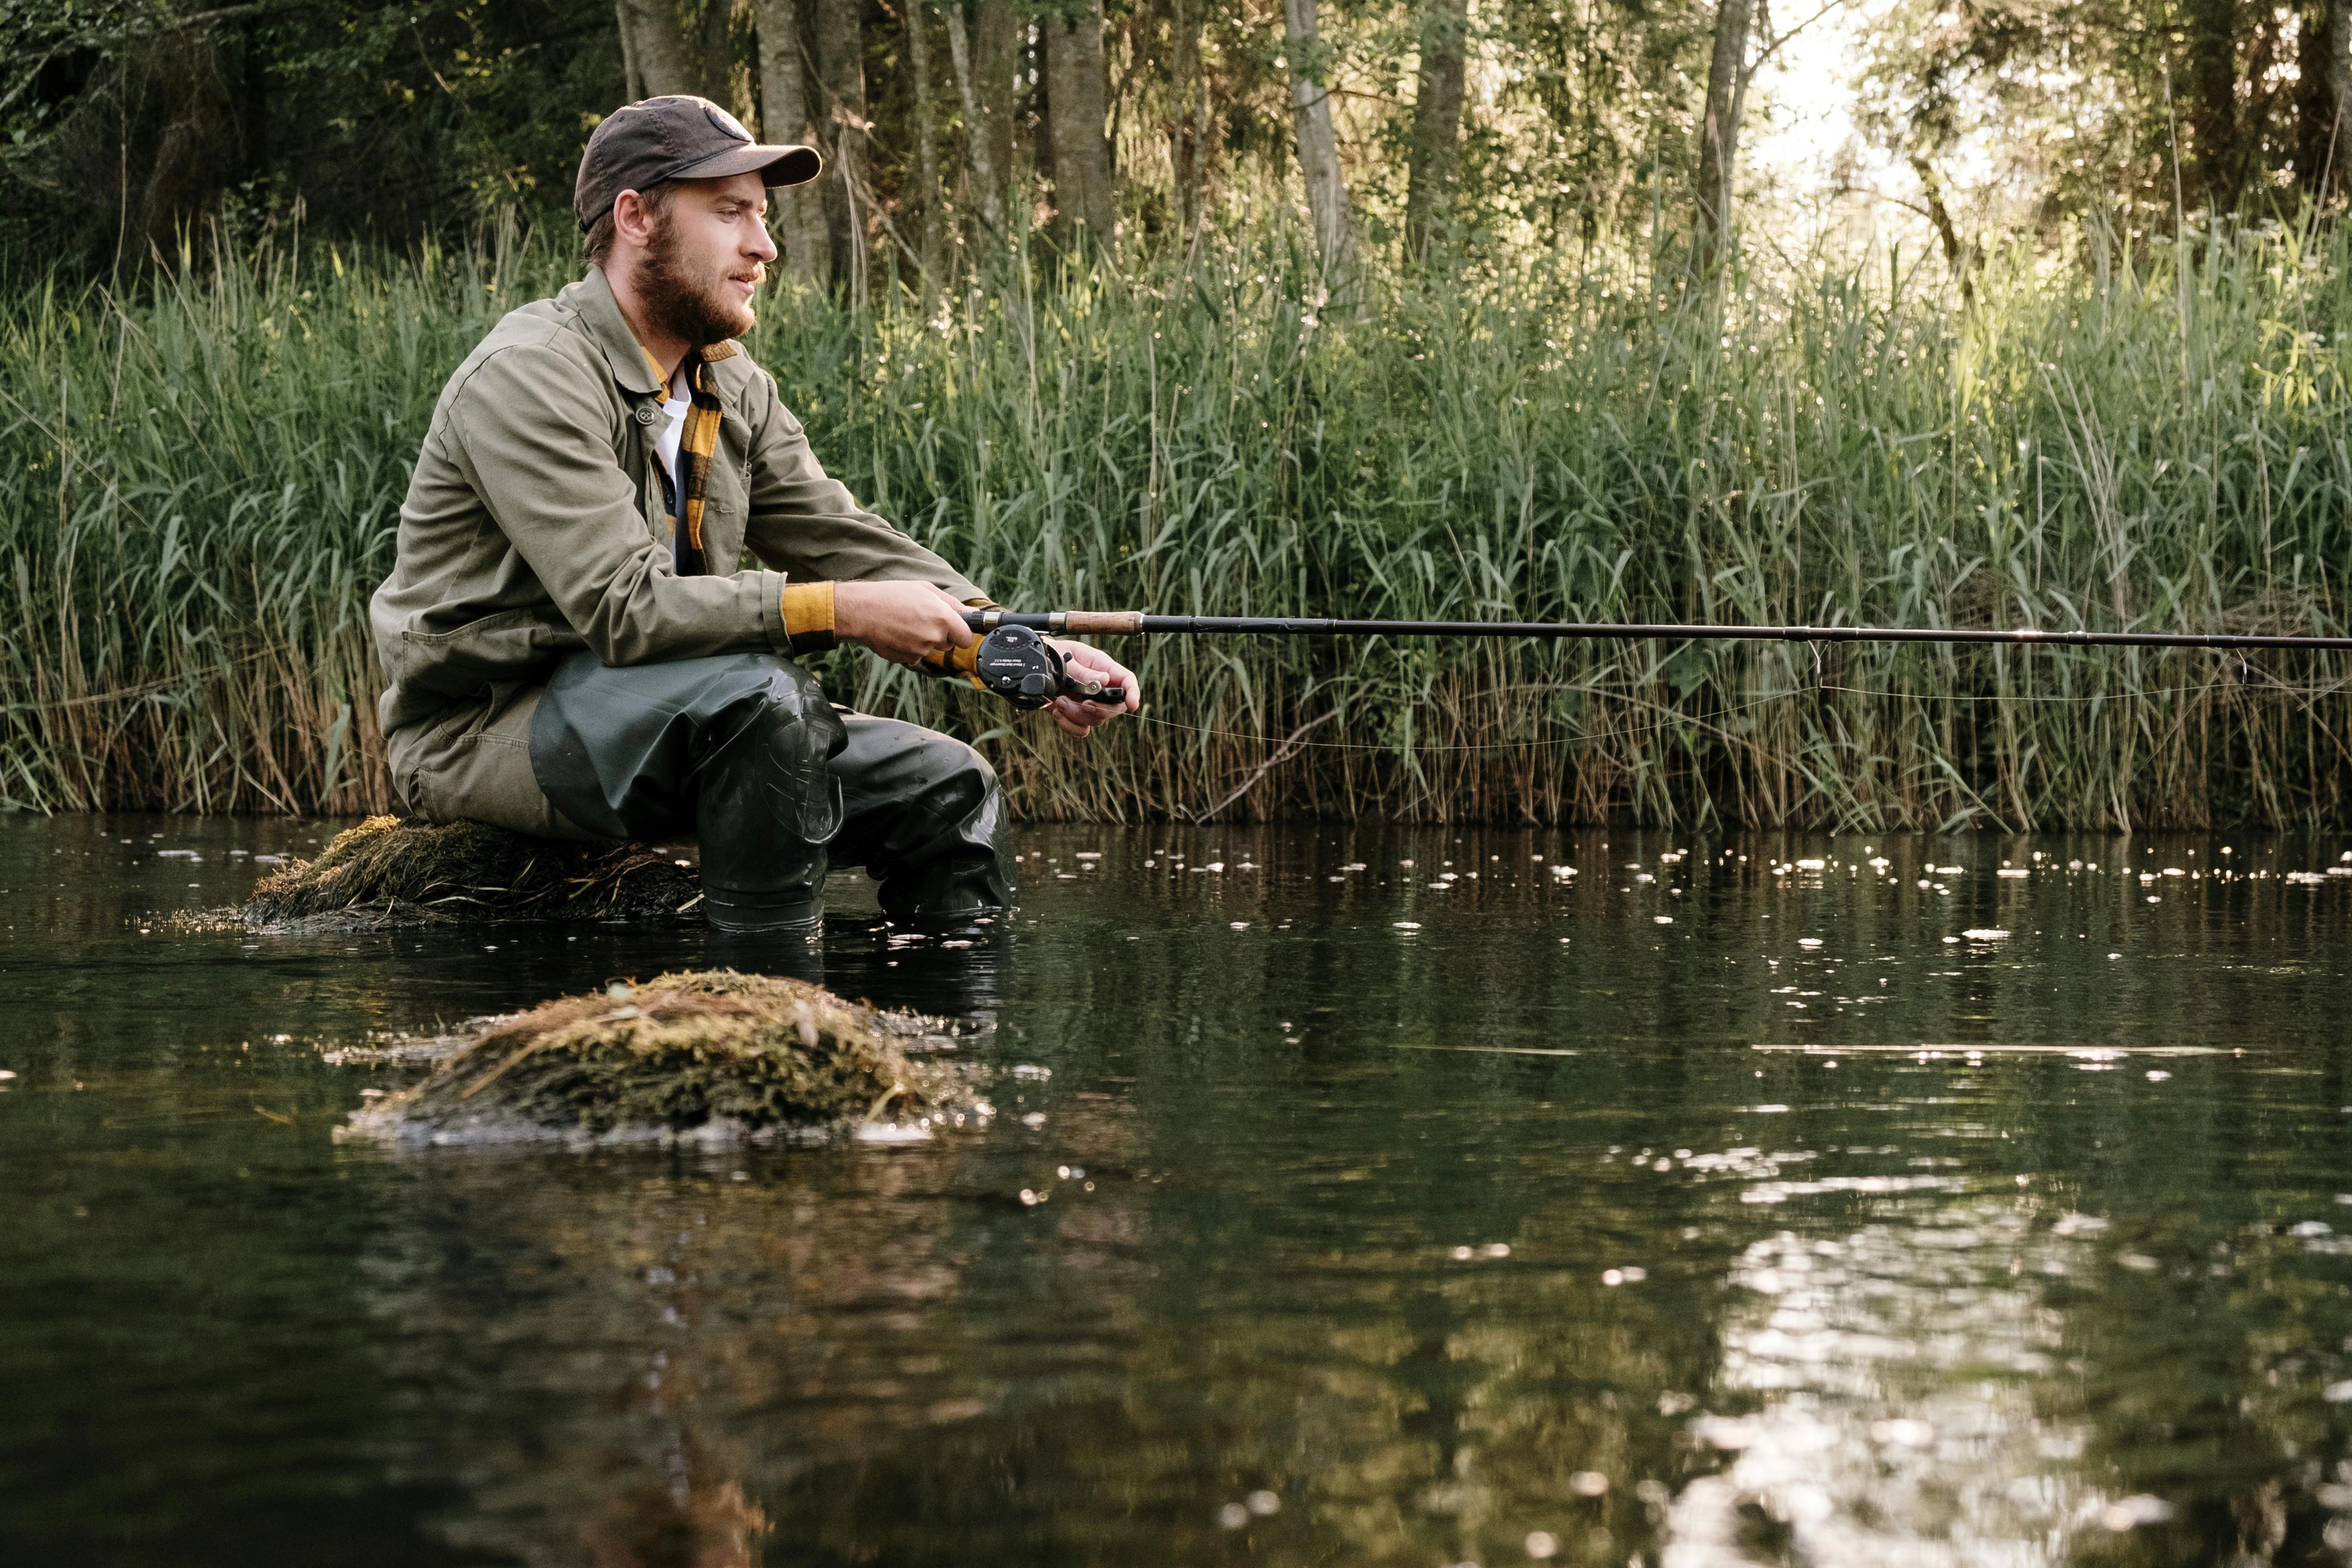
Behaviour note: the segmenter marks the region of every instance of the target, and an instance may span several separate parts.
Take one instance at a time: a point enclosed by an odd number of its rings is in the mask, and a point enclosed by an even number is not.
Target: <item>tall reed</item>
[[[1134,272],[1044,279],[1011,263],[931,318],[776,296],[751,340],[835,472],[1012,605],[1272,614],[2342,631],[2352,480],[2344,344],[2352,240],[2274,226],[2132,255],[2089,237],[2076,264],[2010,258],[1966,315],[1897,260],[1682,289],[1627,254],[1442,284],[1374,279],[1344,307],[1322,302],[1307,263],[1272,229]],[[1087,747],[850,653],[828,674],[856,701],[982,735],[1030,816],[1130,819],[1226,813],[1902,826],[2315,824],[2352,820],[2344,660],[2183,652],[1739,645],[1163,640],[1136,648],[1150,707]],[[326,251],[226,258],[133,301],[54,287],[0,304],[0,515],[17,625],[0,654],[0,798],[22,806],[354,811],[388,802],[362,607],[388,563],[405,471],[441,379],[501,310],[561,284],[569,258],[506,237],[404,261]]]

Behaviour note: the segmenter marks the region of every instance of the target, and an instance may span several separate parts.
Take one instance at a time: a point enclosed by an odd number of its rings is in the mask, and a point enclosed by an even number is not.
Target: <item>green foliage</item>
[[[402,5],[282,0],[224,7],[195,0],[0,0],[0,179],[18,200],[0,221],[0,258],[60,259],[111,278],[204,245],[217,225],[234,246],[300,217],[310,233],[403,245],[428,233],[446,243],[505,207],[560,216],[585,134],[626,92],[613,0],[419,0]],[[2344,190],[2326,38],[2327,0],[1874,0],[1777,18],[1798,30],[1867,9],[1857,35],[1861,142],[1845,149],[1852,196],[1891,218],[1915,171],[1956,270],[1972,269],[1979,231],[2067,235],[2071,219],[2095,213],[2122,234],[2168,232],[2197,214],[2283,213]],[[1376,250],[1401,241],[1423,7],[1392,0],[1323,0],[1314,60],[1293,59],[1280,5],[1193,0],[1118,0],[1105,8],[1109,118],[1126,247],[1187,240],[1199,212],[1212,227],[1246,226],[1270,198],[1294,205],[1290,67],[1329,85],[1359,237]],[[1686,225],[1713,0],[1504,0],[1472,16],[1458,190],[1440,260],[1508,269],[1527,253]],[[987,247],[940,4],[860,9],[867,126],[859,161],[866,244],[877,289],[921,293],[911,239],[932,216],[975,256]],[[1003,8],[956,0],[1001,75],[980,89],[1005,133],[1013,206],[1051,205],[1050,171],[1037,165],[1044,100],[1032,21],[1071,12],[1068,0],[1016,0]],[[733,16],[727,44],[700,86],[757,122],[762,74],[758,8],[746,0],[712,0]],[[1765,73],[1748,104],[1751,121],[1829,85]],[[929,116],[915,102],[907,27],[931,27]],[[937,127],[940,189],[924,190],[913,142],[924,122]],[[1767,6],[1752,43],[1751,69],[1780,41]],[[1885,191],[1867,170],[1888,152],[1899,165]]]
[[[299,218],[329,234],[392,237],[457,233],[509,209],[562,210],[588,129],[622,97],[620,58],[608,0],[416,0],[402,5],[332,5],[295,1],[222,8],[184,0],[0,1],[0,184],[17,199],[0,226],[0,249],[39,268],[59,260],[113,277],[204,243],[218,229],[233,246]]]
[[[2056,213],[2105,212],[2120,226],[2169,232],[2183,211],[2290,210],[2325,183],[2342,188],[2343,153],[2329,153],[2337,111],[2326,89],[2326,0],[2280,5],[2217,0],[1897,0],[1873,28],[1862,79],[1863,121],[1875,141],[1935,160],[1961,148]]]
[[[1290,232],[1273,223],[1181,263],[1040,287],[1013,264],[934,318],[772,298],[751,345],[851,487],[1013,605],[1267,614],[2341,631],[2352,463],[2346,434],[2346,237],[2281,227],[2223,232],[2179,271],[2168,242],[2134,253],[2084,240],[2095,265],[2053,277],[1999,261],[1965,318],[1906,268],[1743,279],[1721,300],[1691,297],[1622,250],[1442,289],[1371,277],[1362,316],[1323,308]],[[989,704],[843,652],[828,672],[844,697],[984,736],[1026,814],[1118,819],[1207,809],[1283,754],[1233,809],[1458,818],[2088,826],[2347,821],[2341,660],[2179,653],[1849,647],[1722,646],[1164,640],[1137,648],[1150,708],[1083,751]],[[499,311],[556,286],[572,269],[561,248],[508,244],[405,261],[259,255],[181,276],[146,301],[52,287],[0,313],[0,543],[16,631],[0,647],[0,795],[19,806],[357,810],[388,804],[362,608],[385,570],[406,469],[440,381]]]

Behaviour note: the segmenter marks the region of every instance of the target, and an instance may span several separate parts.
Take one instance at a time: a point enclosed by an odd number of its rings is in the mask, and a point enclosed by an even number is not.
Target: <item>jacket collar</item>
[[[652,359],[636,339],[621,310],[601,268],[591,267],[582,279],[565,289],[589,337],[600,349],[616,383],[628,393],[654,395],[666,392]],[[732,342],[724,342],[695,351],[703,363],[711,363],[731,357],[740,351]]]

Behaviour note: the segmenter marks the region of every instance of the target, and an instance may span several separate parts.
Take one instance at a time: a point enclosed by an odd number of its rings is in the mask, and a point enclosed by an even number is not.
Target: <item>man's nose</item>
[[[764,224],[754,225],[751,240],[748,247],[749,253],[763,264],[774,260],[779,253],[777,245]]]

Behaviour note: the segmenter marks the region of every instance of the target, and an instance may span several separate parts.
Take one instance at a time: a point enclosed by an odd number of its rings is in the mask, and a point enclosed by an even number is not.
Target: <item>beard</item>
[[[675,226],[664,221],[650,235],[646,252],[638,263],[635,279],[638,295],[654,326],[698,347],[730,341],[750,330],[756,318],[749,305],[737,306],[724,295],[730,268],[723,261],[698,268],[686,256]]]

